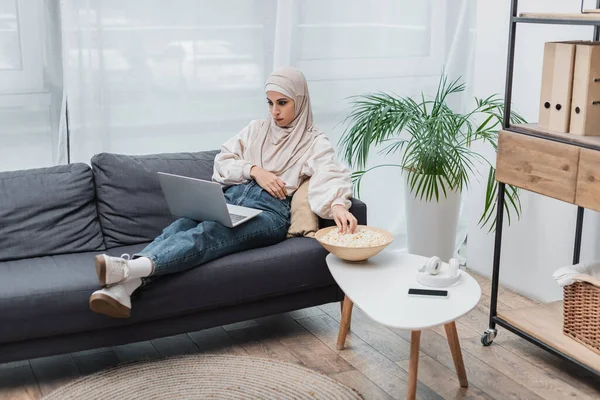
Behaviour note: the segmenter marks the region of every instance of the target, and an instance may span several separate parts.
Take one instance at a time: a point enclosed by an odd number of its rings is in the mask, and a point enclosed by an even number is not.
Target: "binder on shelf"
[[[577,44],[576,49],[572,94],[572,98],[570,124],[569,132],[573,134],[585,136],[600,136],[600,43],[595,42],[587,44]]]
[[[573,73],[575,60],[576,44],[581,42],[546,42],[544,49],[539,115],[539,126],[548,130],[565,133],[569,131]]]

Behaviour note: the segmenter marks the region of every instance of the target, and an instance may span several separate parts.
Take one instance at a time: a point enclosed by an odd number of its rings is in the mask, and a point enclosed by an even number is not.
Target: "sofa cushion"
[[[208,180],[212,178],[214,158],[219,151],[208,151],[195,153],[177,153],[134,156],[103,153],[95,155],[91,160],[97,194],[99,218],[106,245],[109,248],[146,242],[154,239],[167,226],[176,219],[169,211],[157,177],[159,171]]]
[[[291,202],[290,212],[291,210],[290,225],[287,235],[288,238],[297,236],[314,237],[316,232],[319,230],[319,218],[311,209],[308,198],[308,189],[310,178],[302,183],[293,195]]]
[[[82,163],[67,165],[39,169],[5,172],[0,173],[0,261],[65,253],[100,250],[105,249],[97,215],[94,185],[90,167]]]
[[[182,273],[159,277],[134,293],[132,315],[129,319],[114,319],[91,312],[88,305],[89,295],[99,288],[93,262],[93,253],[73,254],[4,262],[0,264],[0,318],[5,329],[0,329],[0,343],[75,332],[80,332],[165,318],[233,305],[285,294],[329,286],[335,284],[325,263],[326,251],[312,238],[292,238],[273,246],[246,251],[221,258]],[[134,253],[142,249],[143,244],[109,249],[108,254]]]

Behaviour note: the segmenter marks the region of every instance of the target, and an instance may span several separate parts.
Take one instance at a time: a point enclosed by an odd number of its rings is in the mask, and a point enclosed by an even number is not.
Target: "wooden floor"
[[[324,373],[360,391],[366,399],[405,399],[408,370],[410,332],[389,329],[371,321],[355,306],[352,325],[345,350],[336,351],[336,340],[340,316],[340,305],[336,303],[289,313],[146,342],[0,365],[0,399],[37,399],[58,387],[79,377],[125,362],[192,353],[249,355],[291,361]],[[600,383],[589,377],[580,375],[565,362],[541,350],[501,328],[493,345],[484,348],[480,343],[480,335],[487,327],[490,285],[489,280],[474,275],[481,285],[484,294],[477,308],[456,322],[470,386],[466,390],[459,387],[443,327],[423,331],[420,352],[418,398],[425,399],[564,399],[568,398],[589,399],[600,397]],[[499,309],[503,310],[536,304],[530,300],[501,288]]]

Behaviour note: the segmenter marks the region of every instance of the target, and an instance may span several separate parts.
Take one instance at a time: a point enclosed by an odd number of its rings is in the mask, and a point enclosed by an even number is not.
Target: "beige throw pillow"
[[[314,237],[319,228],[319,220],[317,215],[311,210],[308,199],[308,191],[309,179],[306,179],[294,194],[291,203],[291,224],[287,236],[289,238],[299,236]]]

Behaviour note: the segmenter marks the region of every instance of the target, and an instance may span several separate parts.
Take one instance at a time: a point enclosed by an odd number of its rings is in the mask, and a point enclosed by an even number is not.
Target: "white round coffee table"
[[[469,275],[461,271],[461,278],[457,284],[443,289],[448,291],[448,298],[412,297],[408,295],[408,288],[428,288],[416,282],[417,271],[428,258],[396,251],[384,251],[364,262],[358,263],[346,262],[331,254],[327,256],[326,261],[332,275],[338,285],[345,293],[337,345],[338,349],[343,349],[350,324],[353,304],[357,304],[367,315],[375,321],[387,326],[411,331],[411,345],[409,369],[408,399],[414,399],[416,394],[417,375],[421,330],[444,324],[450,349],[461,386],[466,388],[468,384],[459,342],[454,321],[474,308],[480,299],[481,291],[479,284]]]

